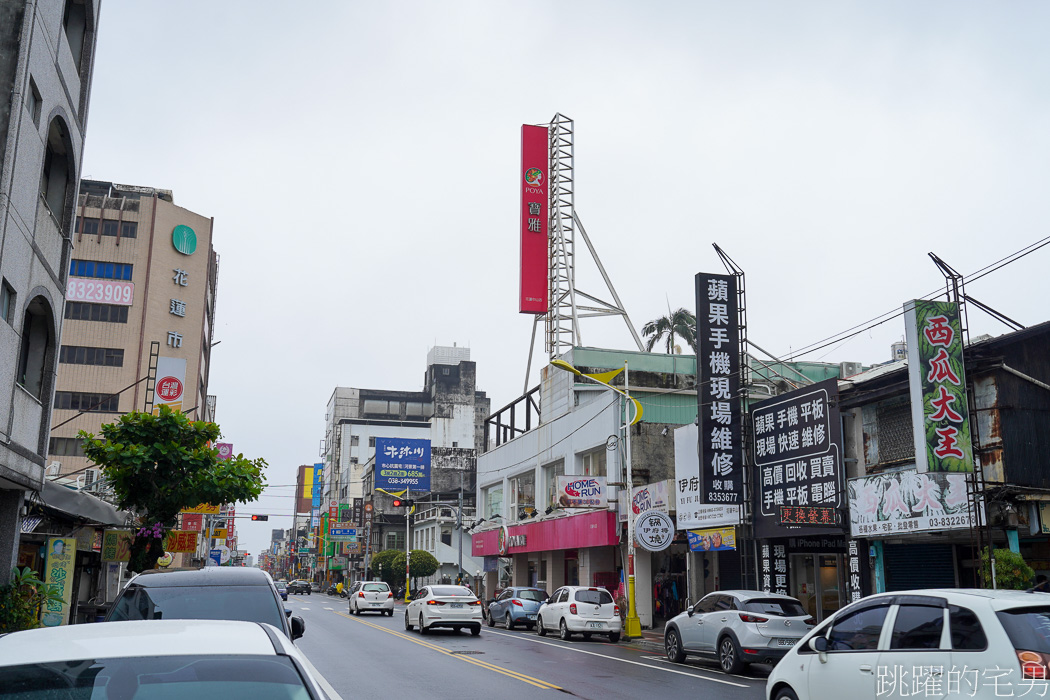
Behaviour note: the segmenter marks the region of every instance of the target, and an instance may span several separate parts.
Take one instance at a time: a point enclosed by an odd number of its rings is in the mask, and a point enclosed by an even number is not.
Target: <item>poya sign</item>
[[[566,508],[589,507],[605,507],[607,499],[606,494],[607,485],[605,477],[575,476],[558,476],[558,482],[557,505]]]
[[[528,544],[526,534],[510,535],[507,526],[503,525],[499,530],[498,543],[498,551],[500,556],[506,556],[512,547],[524,547]]]

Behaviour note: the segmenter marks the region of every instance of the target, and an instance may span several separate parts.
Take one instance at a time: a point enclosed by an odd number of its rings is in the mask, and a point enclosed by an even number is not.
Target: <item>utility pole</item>
[[[462,557],[463,559],[462,544],[463,539],[462,522],[463,494],[462,483],[462,474],[461,476],[461,483],[458,495],[457,516],[457,522],[456,526],[458,545],[458,579],[462,584],[463,574]]]
[[[405,518],[406,532],[406,559],[405,582],[405,603],[409,603],[410,585],[410,560],[411,552],[410,548],[411,536],[411,513],[415,506],[409,506],[406,510]],[[410,488],[406,488],[405,495],[405,500],[410,502]]]

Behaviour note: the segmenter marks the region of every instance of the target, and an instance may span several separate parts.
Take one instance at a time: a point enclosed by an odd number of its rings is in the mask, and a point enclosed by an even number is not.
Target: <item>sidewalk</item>
[[[627,640],[621,637],[621,643],[644,652],[664,655],[663,630],[643,629],[641,638]]]

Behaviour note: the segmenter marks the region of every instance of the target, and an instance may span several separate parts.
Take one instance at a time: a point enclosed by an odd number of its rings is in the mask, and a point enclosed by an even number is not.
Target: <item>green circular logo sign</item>
[[[192,228],[185,225],[179,225],[174,228],[172,235],[172,240],[174,248],[179,252],[186,255],[190,255],[195,252],[197,245],[197,240],[196,235]]]

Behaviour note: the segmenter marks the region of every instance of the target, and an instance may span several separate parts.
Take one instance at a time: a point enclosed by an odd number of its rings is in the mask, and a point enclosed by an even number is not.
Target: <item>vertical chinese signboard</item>
[[[521,189],[521,232],[520,288],[519,313],[544,314],[548,312],[548,174],[548,128],[523,124],[522,129],[522,159],[519,185]]]
[[[841,470],[841,426],[837,403],[837,379],[830,379],[753,405],[751,411],[753,425],[756,486],[754,490],[755,536],[759,538],[782,537],[791,534],[782,516],[784,507],[794,513],[820,514],[812,522],[806,517],[807,534],[839,534],[843,529],[834,511],[842,505]],[[797,532],[798,523],[792,529]]]
[[[743,472],[741,454],[740,356],[736,281],[733,276],[700,273],[696,276],[698,397],[700,473],[701,484],[700,503],[740,505],[743,499]]]
[[[185,359],[162,356],[158,357],[153,414],[158,416],[161,404],[166,405],[174,411],[182,411],[183,407],[185,375],[187,363]]]
[[[48,538],[45,557],[46,566],[45,583],[61,596],[62,601],[48,601],[42,611],[41,624],[46,627],[58,626],[67,624],[72,591],[76,544],[76,538]]]
[[[917,300],[904,304],[909,361],[909,377],[917,472],[972,472],[974,468],[969,423],[963,352],[963,343],[958,305],[951,302]]]

